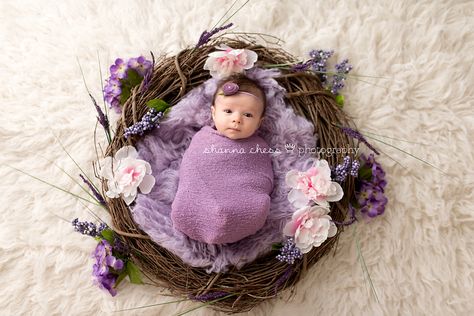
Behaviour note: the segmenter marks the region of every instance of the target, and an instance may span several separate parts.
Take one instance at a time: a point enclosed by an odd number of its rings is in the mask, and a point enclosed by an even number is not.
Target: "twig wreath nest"
[[[329,238],[321,245],[304,254],[300,260],[296,260],[292,266],[276,259],[277,251],[269,249],[268,253],[243,266],[239,269],[232,267],[225,273],[207,273],[204,268],[191,266],[167,249],[154,242],[139,226],[134,220],[129,206],[121,199],[113,199],[107,198],[106,203],[111,216],[113,229],[120,237],[123,243],[131,249],[132,260],[137,264],[145,275],[154,281],[156,285],[168,288],[174,295],[204,301],[215,300],[211,307],[229,313],[236,313],[250,310],[260,302],[274,297],[284,289],[291,288],[305,275],[310,267],[337,245],[339,235],[344,229],[344,225],[339,225],[335,236]],[[207,56],[218,46],[223,44],[236,49],[248,49],[258,54],[257,66],[267,64],[297,64],[296,58],[280,48],[271,48],[256,44],[253,40],[245,38],[235,39],[219,37],[200,47],[186,49],[173,56],[159,58],[144,88],[145,82],[133,88],[127,101],[123,104],[121,117],[118,122],[114,137],[108,148],[105,156],[113,155],[121,148],[128,145],[133,146],[141,139],[137,136],[124,137],[127,128],[139,122],[149,109],[147,102],[154,99],[163,99],[172,106],[179,102],[188,92],[210,79],[209,71],[203,70]],[[313,124],[318,148],[356,148],[355,140],[342,131],[341,126],[354,126],[351,121],[338,105],[333,94],[327,91],[316,74],[308,72],[298,72],[282,69],[280,75],[274,79],[286,90],[285,101],[297,115],[303,116]],[[354,177],[349,177],[341,184],[344,194],[343,198],[337,202],[331,203],[330,217],[337,223],[343,223],[349,211],[349,201],[353,198],[355,190]],[[334,166],[342,162],[345,154],[339,153],[326,157],[329,165]],[[102,181],[103,189],[107,192],[107,181]]]

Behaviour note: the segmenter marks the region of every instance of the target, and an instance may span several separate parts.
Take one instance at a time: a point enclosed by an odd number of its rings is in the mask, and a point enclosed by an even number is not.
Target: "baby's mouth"
[[[228,128],[231,130],[238,131],[239,133],[240,130],[236,128]]]

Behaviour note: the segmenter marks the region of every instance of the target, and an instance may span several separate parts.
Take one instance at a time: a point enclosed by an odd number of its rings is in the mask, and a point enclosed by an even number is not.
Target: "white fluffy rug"
[[[312,48],[335,49],[337,61],[347,57],[354,66],[353,74],[385,77],[389,79],[361,78],[374,84],[351,79],[344,91],[347,100],[345,108],[361,130],[418,143],[402,142],[385,138],[386,142],[397,146],[440,167],[448,176],[386,145],[378,146],[387,154],[380,159],[387,171],[389,204],[384,215],[369,223],[361,222],[356,226],[362,250],[378,299],[371,292],[358,259],[352,226],[341,237],[337,254],[320,261],[297,287],[295,297],[288,302],[283,299],[269,300],[251,311],[249,315],[466,315],[474,313],[474,207],[473,146],[474,122],[473,91],[474,5],[473,1],[273,1],[253,0],[232,19],[240,31],[269,33],[284,40],[283,48],[301,58]],[[155,287],[122,284],[115,299],[92,285],[90,253],[96,244],[93,240],[73,232],[72,227],[61,219],[92,219],[85,206],[70,196],[4,166],[9,164],[74,192],[82,192],[56,166],[63,168],[76,177],[80,173],[55,140],[55,134],[86,172],[91,174],[91,162],[94,158],[93,136],[95,113],[84,87],[76,58],[82,65],[87,83],[96,97],[100,95],[97,53],[101,56],[103,73],[116,57],[129,58],[150,52],[173,54],[197,41],[201,32],[213,26],[233,1],[23,1],[3,0],[0,5],[0,88],[1,106],[0,129],[1,154],[0,277],[0,314],[69,315],[111,314],[116,310],[174,300]],[[126,312],[142,315],[171,315],[195,306],[191,301]],[[216,315],[220,314],[203,307],[191,315]],[[396,159],[401,165],[394,163],[387,155]],[[95,209],[102,217],[106,217],[103,211]]]

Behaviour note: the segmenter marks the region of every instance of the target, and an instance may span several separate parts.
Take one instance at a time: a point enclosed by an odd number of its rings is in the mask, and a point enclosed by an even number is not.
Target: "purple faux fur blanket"
[[[281,150],[281,154],[272,155],[274,178],[274,186],[271,196],[270,212],[264,225],[258,232],[234,243],[218,245],[200,242],[190,238],[173,227],[171,219],[171,206],[178,188],[180,164],[185,151],[188,147],[193,136],[204,126],[213,124],[210,111],[211,101],[217,85],[217,79],[210,79],[200,86],[189,92],[179,103],[174,106],[160,126],[144,137],[136,144],[140,158],[150,163],[156,183],[149,194],[139,194],[132,208],[133,217],[136,223],[158,244],[180,257],[185,263],[195,267],[204,267],[208,273],[215,272],[226,272],[232,265],[239,269],[244,265],[269,252],[273,243],[277,243],[283,240],[282,230],[294,211],[287,198],[289,190],[285,183],[285,173],[292,169],[306,170],[305,161],[311,156],[305,149],[317,146],[312,123],[295,113],[284,101],[284,90],[273,78],[279,75],[279,71],[271,70],[254,69],[247,72],[247,76],[258,81],[263,88],[267,99],[265,118],[259,130],[259,134],[272,148]],[[286,150],[287,143],[295,146],[295,150]]]
[[[211,244],[233,243],[257,232],[264,225],[270,209],[270,196],[273,186],[273,177],[272,164],[268,145],[261,137],[254,135],[248,138],[233,140],[221,134],[211,126],[204,126],[193,138],[183,157],[180,167],[178,189],[171,208],[171,218],[175,228],[193,239]]]

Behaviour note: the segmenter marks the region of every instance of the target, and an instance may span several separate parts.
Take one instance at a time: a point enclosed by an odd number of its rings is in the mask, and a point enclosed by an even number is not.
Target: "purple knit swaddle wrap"
[[[175,228],[193,239],[211,244],[222,244],[235,242],[255,233],[264,225],[270,208],[270,196],[273,186],[273,175],[271,158],[268,152],[268,145],[261,137],[254,135],[246,139],[233,140],[228,138],[209,126],[205,126],[194,136],[182,159],[179,174],[179,183],[177,192],[171,208],[171,218]]]

